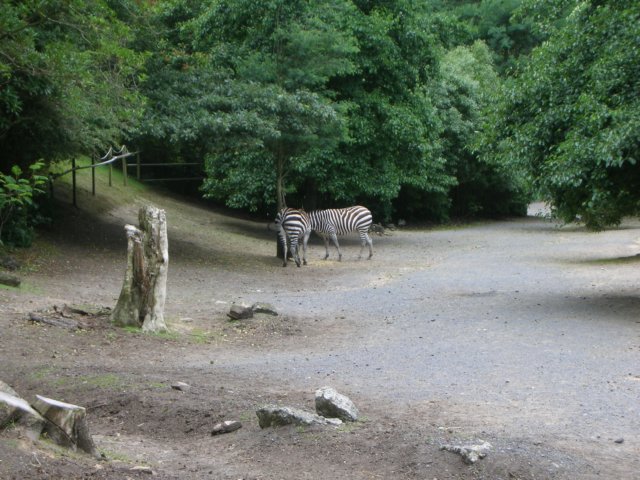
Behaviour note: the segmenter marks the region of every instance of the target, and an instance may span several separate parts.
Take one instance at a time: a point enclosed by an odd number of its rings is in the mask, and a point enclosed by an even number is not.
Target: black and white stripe
[[[275,222],[279,227],[279,237],[282,244],[284,252],[283,267],[287,267],[287,245],[289,242],[292,255],[297,266],[300,267],[299,248],[299,240],[303,238],[303,263],[307,265],[306,256],[306,248],[307,240],[311,231],[308,213],[301,210],[290,208],[284,208],[277,214]]]
[[[343,235],[352,232],[357,231],[360,237],[361,243],[359,258],[361,258],[365,245],[368,245],[369,251],[369,260],[373,254],[372,241],[367,232],[372,224],[372,214],[368,209],[362,206],[353,206],[348,208],[337,209],[317,210],[308,213],[311,229],[317,232],[324,240],[326,252],[324,259],[327,259],[329,255],[329,239],[331,239],[338,252],[339,260],[341,260],[342,256],[337,238],[337,235]],[[303,241],[303,245],[306,251],[306,245],[309,234],[308,232]]]

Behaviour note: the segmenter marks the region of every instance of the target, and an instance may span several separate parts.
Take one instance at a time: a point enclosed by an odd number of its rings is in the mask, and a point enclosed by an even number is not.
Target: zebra
[[[361,258],[365,245],[368,245],[369,251],[368,260],[373,256],[372,240],[368,234],[369,229],[372,224],[372,214],[368,209],[362,206],[352,206],[347,208],[310,211],[308,215],[311,230],[316,231],[323,239],[326,251],[325,260],[329,257],[329,240],[330,238],[338,251],[339,261],[341,261],[342,255],[336,235],[341,235],[352,232],[358,231],[361,242],[361,247],[358,259]],[[311,231],[307,231],[303,239],[303,248],[306,252],[306,245]]]
[[[309,236],[311,232],[310,224],[308,215],[304,210],[289,208],[284,208],[278,212],[275,222],[279,227],[279,238],[283,246],[284,254],[283,263],[283,267],[287,267],[287,243],[290,243],[290,249],[295,262],[299,268],[301,264],[299,254],[299,238],[306,239],[303,243],[303,264],[307,265],[306,256],[306,250],[307,244],[306,240]]]

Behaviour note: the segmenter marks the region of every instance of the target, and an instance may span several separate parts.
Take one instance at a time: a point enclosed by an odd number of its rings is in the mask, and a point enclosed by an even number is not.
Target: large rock
[[[26,436],[34,441],[38,439],[41,433],[45,427],[46,421],[41,415],[30,406],[28,402],[18,396],[4,391],[0,391],[0,429],[5,428],[10,425],[15,426],[23,430]],[[13,389],[3,384],[5,386],[14,393]]]
[[[86,408],[62,402],[37,395],[37,399],[33,407],[48,421],[45,428],[50,437],[58,444],[74,449],[79,448],[97,458],[100,458],[88,429],[86,421]]]
[[[263,428],[288,425],[312,425],[316,424],[321,425],[340,425],[342,421],[335,418],[325,418],[321,416],[298,409],[290,407],[284,407],[272,405],[266,405],[256,411],[260,427]]]
[[[347,397],[339,393],[333,388],[325,386],[317,390],[315,394],[315,400],[316,412],[320,415],[331,418],[338,418],[344,421],[357,421],[359,413],[358,410],[352,401]]]

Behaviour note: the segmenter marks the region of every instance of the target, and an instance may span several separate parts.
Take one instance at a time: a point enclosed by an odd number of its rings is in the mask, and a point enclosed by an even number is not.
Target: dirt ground
[[[640,479],[640,294],[638,287],[639,223],[631,222],[613,231],[596,234],[534,218],[476,224],[446,229],[405,228],[374,238],[374,259],[358,261],[356,239],[343,239],[343,262],[321,260],[324,250],[317,238],[309,245],[309,266],[283,268],[275,256],[275,235],[262,220],[240,218],[166,196],[133,193],[121,204],[115,201],[97,203],[84,192],[77,210],[62,201],[63,215],[39,237],[33,249],[13,253],[23,263],[21,288],[0,288],[0,378],[30,402],[38,394],[86,407],[89,425],[103,461],[61,449],[46,441],[30,442],[11,429],[0,434],[0,479],[321,479]],[[170,256],[166,318],[171,332],[152,336],[110,325],[107,315],[68,314],[80,328],[41,325],[28,321],[30,311],[54,318],[67,306],[115,307],[122,283],[126,256],[125,223],[135,223],[139,206],[149,202],[167,210]],[[313,410],[315,389],[329,385],[351,398],[360,410],[362,420],[339,427],[287,427],[260,429],[254,410],[267,403]],[[270,302],[280,314],[233,322],[226,315],[232,303]],[[486,458],[467,466],[458,455],[440,449],[443,444],[477,444],[487,440],[493,447]],[[240,420],[244,427],[233,433],[211,436],[213,425],[224,420]],[[171,388],[178,381],[192,386],[187,392]]]

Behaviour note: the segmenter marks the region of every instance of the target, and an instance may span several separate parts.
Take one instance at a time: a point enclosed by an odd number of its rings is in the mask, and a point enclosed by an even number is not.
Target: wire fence
[[[96,196],[96,167],[109,166],[108,181],[109,186],[112,186],[113,170],[113,166],[115,162],[121,161],[121,167],[124,186],[128,186],[128,174],[129,168],[136,168],[136,180],[143,182],[160,182],[189,181],[202,180],[204,176],[154,178],[143,178],[141,172],[143,168],[150,167],[159,168],[157,167],[197,166],[201,166],[201,163],[195,162],[182,163],[178,162],[174,163],[141,163],[139,152],[129,152],[124,144],[119,150],[115,150],[111,147],[108,152],[95,163],[87,165],[77,165],[76,157],[71,159],[72,164],[71,168],[62,172],[49,175],[50,194],[52,198],[54,194],[54,180],[67,174],[71,173],[72,177],[72,203],[77,208],[77,172],[80,170],[91,168],[91,173],[92,195]],[[134,155],[136,159],[135,163],[127,161]]]

